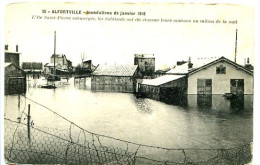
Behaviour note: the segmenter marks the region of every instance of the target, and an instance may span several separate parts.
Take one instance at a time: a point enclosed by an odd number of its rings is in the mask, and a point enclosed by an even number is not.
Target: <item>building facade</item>
[[[54,55],[54,53],[51,57],[51,63],[54,63],[54,58],[55,56],[55,63],[56,63],[60,64],[61,68],[61,69],[68,70],[68,64],[69,66],[68,61],[65,55],[66,54],[56,54]]]
[[[12,63],[18,67],[20,66],[20,54],[22,54],[18,52],[18,45],[16,45],[16,51],[11,51],[7,48],[9,48],[8,45],[5,45],[5,63]]]
[[[254,87],[253,84],[253,72],[242,66],[224,57],[220,58],[193,70],[189,71],[188,78],[188,94],[223,94],[227,93],[242,94],[253,94]]]
[[[91,90],[95,91],[110,92],[124,92],[131,93],[135,92],[136,80],[135,78],[137,73],[137,65],[119,65],[107,66],[103,65],[105,66],[98,66],[96,70],[93,73],[91,79]]]
[[[43,70],[43,66],[41,62],[23,62],[22,65],[22,69],[27,73],[41,73]]]
[[[44,73],[49,74],[54,74],[54,63],[48,63],[44,65]],[[56,72],[59,68],[61,71],[62,67],[59,63],[56,63],[55,68]]]
[[[5,67],[4,71],[5,79],[4,86],[5,90],[4,93],[5,95],[16,94],[21,94],[26,93],[26,75],[25,71],[24,71],[13,63],[4,63],[4,67]]]
[[[150,78],[152,77],[155,71],[155,58],[154,54],[135,54],[134,61],[134,65],[138,65],[138,69],[137,73],[138,77],[145,78],[147,77]]]

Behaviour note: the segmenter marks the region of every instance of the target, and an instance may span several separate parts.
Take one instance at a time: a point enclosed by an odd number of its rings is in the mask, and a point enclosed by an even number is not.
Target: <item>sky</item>
[[[249,57],[251,63],[254,63],[254,28],[253,24],[254,20],[254,12],[251,7],[235,5],[206,5],[192,4],[188,5],[178,4],[134,4],[76,3],[41,3],[21,3],[11,4],[6,7],[5,18],[5,44],[8,44],[11,50],[15,50],[15,44],[19,45],[19,52],[21,52],[21,62],[41,62],[45,63],[50,62],[50,57],[54,52],[54,31],[56,31],[56,54],[65,54],[67,59],[71,60],[74,66],[81,62],[81,54],[85,54],[85,57],[93,60],[94,65],[101,64],[134,64],[134,54],[154,54],[156,58],[156,69],[162,69],[174,66],[177,60],[188,60],[189,57],[193,58],[210,57],[219,57],[224,56],[234,61],[235,49],[236,29],[238,30],[237,41],[237,62],[244,65],[244,59]],[[31,18],[36,15],[41,16],[55,16],[72,17],[77,16],[87,18],[93,17],[97,20],[99,17],[105,19],[106,17],[129,18],[151,19],[194,20],[208,20],[212,21],[220,20],[220,23],[196,23],[162,22],[129,21],[89,21],[33,19]],[[79,10],[82,12],[86,11],[129,12],[145,12],[145,16],[126,16],[79,14],[43,14],[42,10],[52,11],[53,10]],[[234,20],[236,24],[228,23]],[[227,23],[223,23],[225,19]]]

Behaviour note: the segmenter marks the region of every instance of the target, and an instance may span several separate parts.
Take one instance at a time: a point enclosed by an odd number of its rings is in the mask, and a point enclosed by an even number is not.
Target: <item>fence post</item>
[[[30,117],[31,119],[30,112],[30,104],[28,104],[28,110],[27,123],[28,137],[29,141],[30,139]]]

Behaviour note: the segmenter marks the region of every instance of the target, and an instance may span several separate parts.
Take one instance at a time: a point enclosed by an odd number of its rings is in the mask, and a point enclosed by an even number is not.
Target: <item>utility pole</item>
[[[235,57],[234,62],[236,62],[237,48],[237,34],[238,30],[236,28],[236,33],[235,46]]]
[[[30,104],[28,104],[28,110],[27,123],[27,124],[28,138],[30,142],[30,122],[31,118],[30,113]]]

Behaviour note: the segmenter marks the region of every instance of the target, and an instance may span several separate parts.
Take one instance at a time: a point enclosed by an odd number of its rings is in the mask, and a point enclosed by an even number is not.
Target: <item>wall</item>
[[[19,60],[20,54],[18,53],[6,53],[5,51],[5,62],[8,63],[12,63],[19,67],[20,65],[20,58]]]
[[[144,96],[144,97],[151,98],[151,99],[160,100],[160,87],[158,86],[154,86],[142,84],[140,84],[140,87],[139,92],[145,95]]]
[[[163,101],[167,101],[175,99],[178,97],[182,96],[182,95],[187,93],[187,78],[185,77],[180,79],[179,79],[163,84],[159,86],[155,86],[143,84],[140,84],[140,92],[144,94],[145,97],[151,98],[157,100]]]
[[[44,68],[44,73],[51,74],[51,69],[49,68],[53,68],[54,69],[54,67],[46,66]],[[60,69],[63,68],[59,65],[58,64],[55,68],[56,69]]]
[[[55,63],[59,63],[62,67],[62,69],[68,69],[68,63],[65,57],[63,58],[59,57],[57,58],[56,56],[55,61]],[[51,63],[54,63],[54,58],[55,57],[51,58]]]
[[[24,71],[20,69],[13,65],[8,65],[10,66],[5,67],[5,95],[11,94],[24,93],[26,92],[26,75]],[[9,80],[13,78],[13,79],[17,79],[17,81],[15,83],[16,84],[11,84]],[[14,83],[13,81],[12,82]]]
[[[124,92],[131,93],[135,92],[135,81],[133,78],[133,77],[112,76],[101,76],[94,75],[91,79],[91,90],[95,91],[110,92]]]
[[[230,91],[230,79],[244,79],[244,94],[253,94],[253,75],[251,75],[242,70],[238,69],[234,66],[228,63],[224,62],[219,62],[219,63],[212,65],[207,68],[190,75],[188,78],[188,94],[197,94],[197,79],[212,79],[212,94],[220,94],[229,93]],[[226,67],[226,74],[216,74],[216,67],[220,65],[222,65]]]
[[[143,58],[135,57],[134,62],[135,65],[138,65],[138,76],[142,76],[140,77],[147,76],[152,76],[155,70],[155,58]],[[147,65],[145,65],[145,62],[147,62]]]

